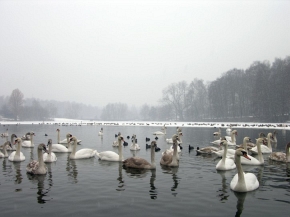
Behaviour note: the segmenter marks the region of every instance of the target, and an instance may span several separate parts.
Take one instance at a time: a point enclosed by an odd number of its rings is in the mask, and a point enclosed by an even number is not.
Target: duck
[[[22,142],[21,138],[17,138],[14,142],[15,144],[17,143],[16,151],[14,151],[9,155],[8,160],[11,161],[16,162],[20,162],[25,160],[25,157],[21,151],[21,148]]]
[[[131,145],[130,150],[135,151],[136,150],[140,150],[140,146],[136,143],[136,136],[134,133],[132,136],[132,140],[133,144]]]
[[[98,132],[98,136],[103,136],[103,128],[100,128],[102,129]]]
[[[240,148],[236,150],[235,157],[235,162],[237,170],[237,173],[233,178],[230,183],[230,187],[233,191],[238,192],[247,192],[255,190],[258,188],[259,188],[259,182],[256,176],[252,173],[244,173],[242,168],[241,161],[241,157],[244,157],[250,160],[250,159],[247,154],[246,150]]]
[[[283,162],[286,163],[290,162],[290,153],[289,155],[290,147],[290,142],[286,145],[285,152],[286,153],[280,152],[273,152],[269,155],[269,159],[275,161]]]
[[[22,147],[25,147],[30,148],[34,147],[34,142],[33,137],[34,139],[35,133],[34,132],[30,132],[29,135],[29,137],[30,135],[29,140],[24,140],[22,143]]]
[[[166,129],[168,128],[164,126],[166,125],[164,125],[161,130],[162,131],[157,131],[152,134],[154,135],[166,135]]]
[[[73,136],[69,133],[67,133],[66,136],[67,142],[68,140],[67,145],[67,147],[64,146],[64,145],[57,143],[59,144],[51,144],[51,151],[57,153],[63,153],[72,152],[72,147],[70,142],[70,138]],[[57,131],[57,134],[58,142],[60,137],[59,133],[59,129],[55,130]]]
[[[118,148],[119,154],[116,153],[112,151],[105,151],[98,153],[100,152],[96,152],[96,154],[99,159],[99,160],[108,161],[117,161],[121,162],[123,161],[122,146],[122,141],[124,141],[123,135],[119,134],[118,139],[118,144],[119,142]]]
[[[57,158],[54,152],[52,152],[52,139],[48,139],[47,148],[48,146],[48,152],[45,152],[43,155],[44,162],[56,162],[57,160]]]
[[[81,149],[77,151],[76,150],[78,139],[74,136],[73,135],[70,139],[71,142],[73,142],[73,148],[69,158],[74,160],[81,159],[85,159],[95,157],[95,156],[97,152],[97,150],[86,148]]]
[[[12,147],[11,144],[11,142],[10,141],[6,141],[2,146],[3,146],[3,152],[0,151],[0,158],[7,158],[8,156],[7,147]]]
[[[216,166],[216,170],[223,170],[223,171],[227,170],[231,170],[236,168],[236,165],[233,159],[229,158],[227,158],[227,149],[228,151],[227,143],[229,143],[225,140],[223,140],[220,145],[223,146],[224,146],[222,159],[218,162]]]
[[[45,144],[41,143],[42,144],[39,144],[37,149],[38,157],[38,161],[34,160],[27,164],[26,169],[27,173],[37,175],[42,175],[47,173],[47,168],[44,163],[42,150],[46,152],[46,148]]]
[[[163,166],[175,167],[179,166],[179,164],[177,156],[178,155],[177,152],[177,142],[179,139],[178,135],[176,134],[175,133],[172,137],[174,143],[173,144],[174,150],[173,154],[171,153],[166,153],[165,151],[161,158],[160,163]]]
[[[191,146],[189,143],[188,147],[189,151],[193,150],[194,148],[194,146]]]
[[[127,159],[123,161],[123,166],[127,168],[145,169],[156,169],[155,156],[155,148],[157,147],[156,145],[156,141],[152,141],[151,144],[151,163],[150,163],[146,160],[142,158],[138,157],[133,157],[127,158]]]
[[[272,133],[268,133],[267,136],[267,146],[265,145],[261,145],[261,150],[262,154],[268,154],[272,153],[272,148],[271,143]],[[250,149],[250,150],[253,155],[257,155],[258,153],[257,146],[254,147]]]

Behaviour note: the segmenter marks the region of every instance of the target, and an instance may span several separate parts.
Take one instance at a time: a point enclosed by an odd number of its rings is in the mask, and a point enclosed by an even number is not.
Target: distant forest
[[[134,106],[130,107],[126,104],[122,103],[109,103],[105,107],[89,106],[84,104],[73,102],[62,102],[51,100],[52,101],[30,98],[25,98],[20,89],[13,90],[10,96],[0,96],[0,119],[4,120],[11,119],[21,121],[45,121],[57,117],[75,119],[112,121],[181,121],[205,121],[270,122],[285,122],[289,120],[290,102],[290,55],[284,59],[276,58],[272,64],[268,61],[255,61],[246,70],[234,68],[224,73],[216,80],[206,83],[202,79],[195,78],[191,81],[180,81],[169,85],[162,92],[162,96],[157,107],[145,104],[138,108]]]

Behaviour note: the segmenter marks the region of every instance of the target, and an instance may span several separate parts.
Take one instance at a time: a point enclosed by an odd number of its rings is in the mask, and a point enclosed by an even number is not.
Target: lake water
[[[58,161],[47,165],[49,171],[46,175],[38,176],[31,176],[26,173],[26,166],[31,158],[37,158],[36,148],[21,148],[27,160],[20,163],[10,162],[6,159],[0,159],[1,167],[0,171],[1,205],[1,216],[49,216],[53,215],[69,217],[76,216],[159,216],[256,216],[290,216],[290,164],[269,162],[265,155],[265,166],[243,167],[245,171],[255,173],[260,183],[260,187],[256,191],[245,193],[235,193],[230,189],[229,184],[236,171],[217,172],[215,166],[219,160],[212,156],[197,156],[195,151],[197,146],[201,147],[208,146],[214,139],[212,135],[218,129],[210,128],[189,128],[183,127],[183,147],[178,168],[161,168],[160,164],[161,152],[156,153],[157,169],[152,171],[125,170],[118,162],[110,162],[100,161],[96,158],[81,160],[69,160],[67,153],[56,153]],[[86,147],[97,149],[98,151],[113,150],[117,151],[112,145],[116,133],[121,132],[124,137],[136,135],[141,149],[136,155],[145,158],[150,162],[150,150],[145,149],[145,137],[154,139],[153,132],[160,130],[160,127],[150,126],[75,126],[40,125],[11,125],[0,128],[4,132],[8,127],[10,136],[13,132],[19,137],[30,131],[34,131],[36,135],[34,138],[35,144],[46,143],[49,137],[56,143],[56,128],[60,129],[61,139],[65,139],[65,134],[69,132],[82,141],[78,149]],[[253,139],[258,137],[259,132],[269,133],[274,129],[238,129],[237,143],[242,143],[243,136],[249,136]],[[284,151],[286,143],[290,141],[290,131],[278,130],[278,145],[272,149],[276,151]],[[163,151],[170,146],[164,141],[176,132],[176,126],[167,127],[167,136],[158,136],[157,144]],[[127,145],[123,151],[124,158],[131,157],[132,153]],[[104,129],[104,137],[97,136],[101,127]],[[195,149],[189,152],[188,144],[193,145]],[[130,145],[132,141],[125,139]],[[221,130],[225,134],[225,127]],[[5,139],[1,139],[2,145]]]

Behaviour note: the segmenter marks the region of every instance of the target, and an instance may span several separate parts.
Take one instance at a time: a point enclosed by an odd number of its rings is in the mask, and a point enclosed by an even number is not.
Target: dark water
[[[259,189],[246,193],[236,193],[230,190],[229,183],[237,171],[217,172],[215,168],[218,160],[213,157],[205,156],[196,156],[195,150],[188,152],[188,144],[201,147],[206,146],[214,140],[212,133],[217,129],[209,128],[187,128],[183,127],[183,148],[179,168],[164,169],[159,166],[161,152],[156,152],[157,171],[146,171],[124,170],[118,162],[103,162],[95,158],[83,160],[68,160],[68,153],[56,153],[59,161],[47,165],[49,173],[42,176],[31,176],[26,174],[25,167],[31,158],[37,158],[36,148],[21,148],[27,160],[20,163],[10,162],[6,159],[0,159],[0,183],[1,195],[0,200],[2,216],[47,216],[51,215],[66,216],[195,216],[290,216],[290,165],[270,162],[265,156],[265,166],[243,167],[245,171],[250,171],[258,177],[260,184]],[[121,132],[124,137],[137,134],[138,144],[143,148],[136,154],[150,161],[150,151],[145,149],[145,137],[155,138],[152,133],[160,129],[159,127],[147,126],[104,126],[104,137],[97,136],[101,126],[68,126],[46,125],[9,125],[9,134],[16,133],[19,137],[29,131],[35,131],[35,144],[44,143],[50,138],[56,143],[56,129],[61,128],[61,139],[65,139],[65,133],[70,132],[83,142],[77,148],[90,147],[99,151],[112,150],[118,151],[112,145],[115,133]],[[243,136],[249,136],[253,139],[258,137],[258,133],[262,132],[267,133],[274,130],[268,129],[238,129],[237,142],[242,143]],[[290,139],[290,131],[278,130],[278,145],[272,149],[276,151],[283,151],[286,144]],[[164,140],[176,132],[176,127],[168,127],[166,136],[159,136],[157,144],[163,151],[170,146]],[[133,155],[128,146],[123,151],[124,159]],[[1,129],[4,133],[6,127]],[[48,136],[44,136],[46,132]]]

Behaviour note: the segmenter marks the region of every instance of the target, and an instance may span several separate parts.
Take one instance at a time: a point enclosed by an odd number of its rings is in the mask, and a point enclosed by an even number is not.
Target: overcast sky
[[[284,58],[290,54],[290,1],[232,1],[168,1],[137,1],[89,1],[59,0],[51,1],[0,0],[0,96],[5,95],[9,96],[14,89],[19,88],[26,98],[32,97],[46,100],[73,101],[98,106],[104,106],[108,103],[115,103],[120,102],[138,106],[145,104],[156,105],[162,96],[162,90],[170,84],[184,80],[189,83],[195,78],[212,81],[221,76],[221,74],[233,68],[246,69],[255,61],[269,60],[272,64],[275,58]]]

